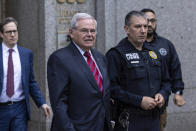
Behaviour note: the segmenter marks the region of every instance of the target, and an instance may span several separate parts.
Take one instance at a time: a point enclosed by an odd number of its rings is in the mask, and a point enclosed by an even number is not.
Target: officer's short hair
[[[155,11],[149,8],[145,8],[140,11],[144,13],[150,12],[154,14],[155,16]]]
[[[11,22],[14,22],[18,28],[18,22],[12,17],[8,17],[4,19],[3,19],[1,23],[0,24],[0,32],[3,33],[4,31],[4,27],[3,29],[4,25],[5,25]]]
[[[135,11],[135,10],[130,12],[126,15],[125,20],[125,25],[129,26],[131,24],[130,21],[133,16],[142,17],[144,17],[147,21],[147,18],[145,14],[143,12],[137,11]]]

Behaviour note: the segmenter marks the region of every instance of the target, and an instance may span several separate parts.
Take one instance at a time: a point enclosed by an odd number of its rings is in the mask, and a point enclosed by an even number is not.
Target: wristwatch
[[[180,90],[175,93],[175,94],[179,95],[183,95],[183,91],[181,90]]]

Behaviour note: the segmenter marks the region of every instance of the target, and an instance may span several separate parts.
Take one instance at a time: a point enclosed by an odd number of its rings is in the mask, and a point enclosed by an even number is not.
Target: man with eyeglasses
[[[69,34],[71,41],[69,45],[65,48],[59,49],[52,54],[49,58],[47,67],[48,86],[49,88],[50,100],[54,114],[52,124],[51,131],[108,131],[111,129],[110,126],[109,105],[110,101],[110,92],[109,88],[110,82],[108,77],[107,70],[106,58],[99,52],[93,48],[96,40],[97,28],[97,23],[95,19],[90,15],[85,13],[76,13],[73,17],[70,24]]]
[[[168,71],[170,76],[172,88],[171,87],[173,94],[174,92],[174,97],[173,99],[174,103],[178,106],[183,106],[185,103],[185,101],[183,97],[184,83],[182,79],[181,66],[177,53],[174,46],[170,41],[163,37],[158,35],[156,32],[156,17],[155,12],[151,9],[142,9],[141,11],[145,13],[147,17],[148,21],[148,30],[146,42],[145,44],[148,46],[153,47],[161,56],[161,57],[166,63],[168,67]],[[161,131],[163,131],[166,125],[167,121],[167,116],[166,107],[168,103],[167,101],[166,104],[163,109],[163,112],[161,116]]]
[[[29,95],[30,95],[38,107],[42,107],[44,114],[48,119],[50,116],[50,107],[46,103],[34,78],[33,65],[33,52],[28,49],[22,47],[18,45],[18,25],[16,19],[9,17],[4,19],[0,25],[0,35],[3,40],[2,44],[0,46],[0,103],[0,130],[5,131],[28,131],[27,123],[30,118],[30,101]]]

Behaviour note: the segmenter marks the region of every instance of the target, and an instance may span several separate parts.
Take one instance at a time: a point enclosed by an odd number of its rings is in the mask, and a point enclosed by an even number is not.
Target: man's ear
[[[73,37],[73,29],[69,29],[69,35],[72,39]]]
[[[126,34],[130,33],[129,32],[129,27],[126,25],[124,25],[124,29]]]

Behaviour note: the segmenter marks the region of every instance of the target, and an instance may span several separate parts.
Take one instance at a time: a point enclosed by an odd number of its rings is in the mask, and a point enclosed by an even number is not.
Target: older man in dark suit
[[[50,116],[50,108],[45,102],[43,97],[34,78],[33,65],[33,54],[30,50],[17,45],[18,39],[18,35],[17,22],[13,17],[8,17],[3,20],[0,26],[0,35],[3,40],[2,44],[0,44],[0,131],[27,131],[27,122],[30,118],[30,109],[29,94],[31,96],[38,107],[42,107],[47,118]]]
[[[48,84],[50,96],[51,103],[54,114],[51,131],[101,131],[108,130],[109,125],[110,121],[108,109],[109,109],[109,97],[110,99],[109,80],[107,70],[106,60],[104,56],[93,48],[94,44],[96,40],[96,28],[97,24],[94,18],[88,14],[84,13],[78,13],[73,16],[71,21],[69,33],[72,42],[66,47],[58,50],[53,53],[50,57],[48,63],[48,67],[47,71],[48,75]]]

